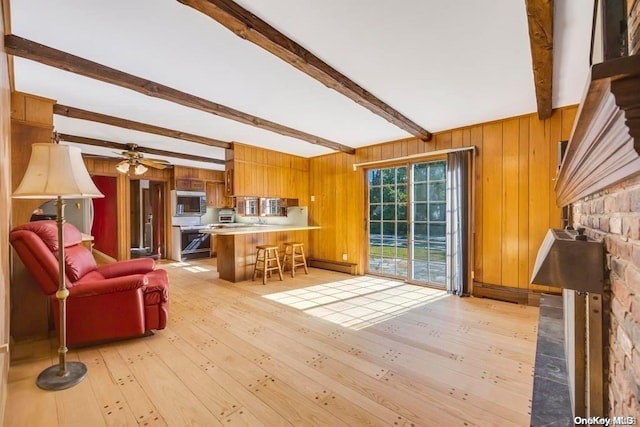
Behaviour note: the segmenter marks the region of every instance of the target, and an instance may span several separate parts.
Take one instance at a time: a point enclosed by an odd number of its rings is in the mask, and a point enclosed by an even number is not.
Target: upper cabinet
[[[231,207],[232,205],[231,199],[226,196],[225,185],[223,182],[206,182],[206,192],[207,206],[217,208]]]
[[[309,160],[305,158],[269,150],[249,146],[242,144],[234,143],[233,156],[227,159],[225,184],[234,196],[251,196],[279,198],[298,198],[303,205],[308,205],[309,191]]]
[[[180,178],[175,180],[175,190],[198,191],[205,191],[205,182],[202,180],[196,179]]]

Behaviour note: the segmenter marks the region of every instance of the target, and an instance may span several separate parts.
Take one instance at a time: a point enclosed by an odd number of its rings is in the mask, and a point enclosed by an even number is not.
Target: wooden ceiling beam
[[[108,115],[59,104],[55,104],[53,110],[54,114],[76,119],[91,121],[118,127],[137,131],[159,135],[173,138],[197,143],[209,146],[230,149],[232,148],[232,144],[227,142],[192,134],[148,124]]]
[[[130,144],[121,143],[73,135],[68,134],[58,133],[57,136],[59,141],[65,141],[80,144],[126,151],[130,149]],[[144,147],[137,145],[135,150],[142,153],[168,157],[178,158],[188,160],[224,165],[226,160],[220,159],[215,159],[207,157],[167,151]]]
[[[552,92],[553,70],[553,21],[554,7],[553,0],[525,0],[529,32],[536,97],[538,117],[542,120],[550,117],[552,113]]]
[[[432,138],[432,134],[405,116],[323,61],[305,48],[276,29],[258,17],[231,0],[178,0],[179,2],[191,7],[210,17],[230,30],[240,37],[250,41],[268,51],[326,86],[335,90],[398,127],[419,138],[428,141]]]
[[[50,66],[129,89],[146,95],[182,105],[242,123],[339,151],[351,154],[356,153],[354,148],[255,116],[240,111],[212,101],[192,95],[152,81],[126,73],[86,59],[11,34],[5,36],[5,49],[8,54],[32,60]]]

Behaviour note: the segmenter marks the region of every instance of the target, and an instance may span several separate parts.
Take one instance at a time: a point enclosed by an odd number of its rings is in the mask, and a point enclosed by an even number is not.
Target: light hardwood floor
[[[341,426],[379,425],[384,426],[489,426],[529,425],[538,309],[483,299],[453,297],[433,290],[373,277],[345,275],[316,269],[280,281],[272,278],[265,287],[258,281],[233,284],[217,279],[214,260],[197,260],[186,265],[173,263],[163,265],[170,273],[170,318],[168,327],[153,336],[69,351],[69,360],[81,360],[89,367],[88,379],[73,388],[57,392],[42,391],[34,384],[39,371],[56,362],[56,340],[20,344],[11,348],[21,360],[10,367],[5,426],[154,426],[158,425]]]

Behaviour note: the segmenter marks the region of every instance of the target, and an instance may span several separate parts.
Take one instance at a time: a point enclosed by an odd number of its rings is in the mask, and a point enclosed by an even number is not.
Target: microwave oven
[[[206,214],[206,196],[204,192],[192,191],[188,191],[172,190],[172,210],[174,216],[202,216]]]

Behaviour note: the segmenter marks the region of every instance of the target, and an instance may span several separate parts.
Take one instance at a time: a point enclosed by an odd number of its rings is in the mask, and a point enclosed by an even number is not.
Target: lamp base
[[[61,390],[69,388],[81,382],[86,377],[87,371],[87,367],[81,362],[72,362],[66,362],[66,371],[63,375],[59,375],[60,369],[59,365],[53,365],[41,372],[38,377],[36,383],[39,388],[46,390]]]

